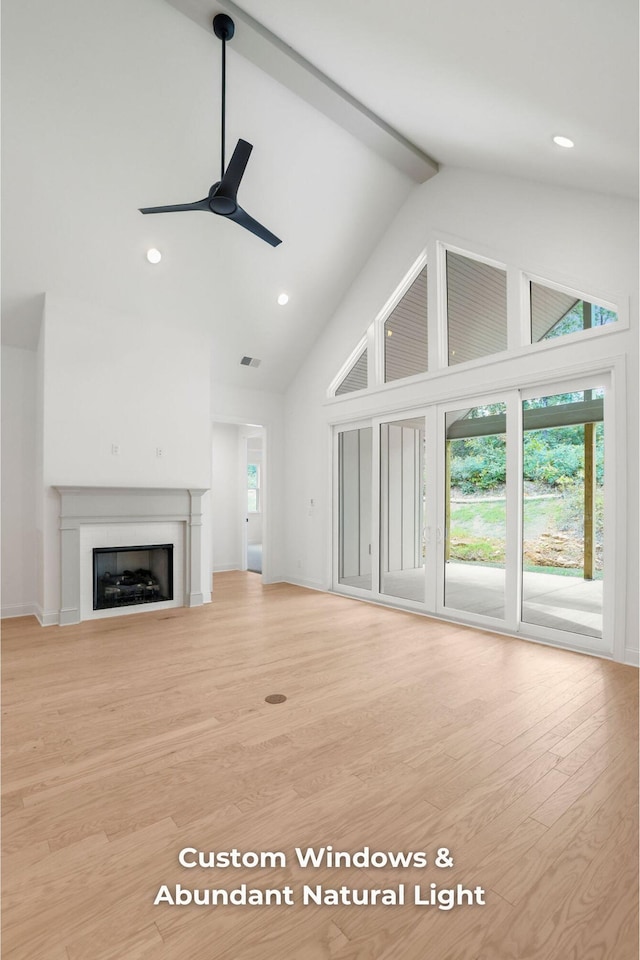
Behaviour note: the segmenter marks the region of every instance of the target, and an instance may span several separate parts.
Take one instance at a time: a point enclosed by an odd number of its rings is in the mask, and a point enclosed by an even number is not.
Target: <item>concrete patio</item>
[[[535,571],[524,571],[523,578],[522,621],[594,637],[602,637],[602,610],[603,580],[586,581],[582,578]],[[485,566],[481,564],[452,561],[446,564],[445,585],[445,606],[451,609],[502,619],[504,615],[505,572],[503,568]],[[390,598],[425,601],[425,580],[424,567],[386,573],[381,576],[380,593]],[[341,581],[344,585],[371,590],[371,579],[363,576],[346,578]]]

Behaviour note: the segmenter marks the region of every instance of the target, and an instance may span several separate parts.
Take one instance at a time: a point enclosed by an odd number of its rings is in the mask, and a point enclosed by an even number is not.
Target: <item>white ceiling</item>
[[[465,167],[621,195],[638,196],[638,5],[636,0],[472,0],[396,0],[392,6],[385,0],[278,0],[241,0],[240,6],[439,163]],[[562,151],[550,142],[554,134],[567,135],[577,143],[574,151]],[[216,10],[208,0],[190,0],[201,8]]]
[[[276,250],[222,218],[196,213],[142,217],[138,206],[199,200],[219,174],[219,40],[162,0],[3,0],[3,342],[34,347],[43,291],[104,303],[134,315],[153,316],[159,326],[189,323],[211,344],[214,379],[261,388],[284,389],[414,184],[408,178],[295,95],[228,47],[228,145],[241,136],[255,144],[239,197],[244,207],[285,241]],[[637,187],[637,11],[635,0],[538,0],[534,3],[396,0],[393,9],[379,0],[269,0],[242,0],[245,9],[437,162],[631,196]],[[561,151],[549,141],[555,132],[575,139],[574,151]],[[152,268],[143,257],[149,245],[163,250],[163,263]],[[239,367],[243,354],[261,358],[260,368]],[[292,299],[283,309],[274,300],[284,288]]]

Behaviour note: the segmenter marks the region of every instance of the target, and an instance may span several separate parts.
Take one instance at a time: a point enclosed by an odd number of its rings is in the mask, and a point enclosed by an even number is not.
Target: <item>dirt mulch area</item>
[[[582,540],[574,537],[569,534],[557,533],[544,533],[532,541],[524,541],[524,564],[570,569],[581,569],[584,557]],[[602,548],[596,545],[596,568],[600,569],[602,562]]]
[[[566,569],[582,569],[583,561],[583,541],[570,534],[556,533],[544,533],[534,540],[524,541],[524,564],[528,565]],[[483,549],[479,548],[478,538],[470,538],[452,537],[450,547],[450,556],[453,560],[458,559],[468,561],[501,563],[505,561],[505,542],[488,538],[481,540]],[[596,545],[596,569],[602,569],[602,546]]]

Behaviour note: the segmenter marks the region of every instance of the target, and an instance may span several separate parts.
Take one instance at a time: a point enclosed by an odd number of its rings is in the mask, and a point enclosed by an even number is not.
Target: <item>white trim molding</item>
[[[138,524],[148,522],[183,522],[185,526],[184,547],[184,604],[189,607],[201,605],[208,599],[208,592],[202,589],[202,498],[207,489],[171,488],[56,486],[60,499],[61,586],[59,620],[60,625],[74,624],[81,621],[81,572],[80,567],[81,545],[81,528],[88,525],[107,524]]]

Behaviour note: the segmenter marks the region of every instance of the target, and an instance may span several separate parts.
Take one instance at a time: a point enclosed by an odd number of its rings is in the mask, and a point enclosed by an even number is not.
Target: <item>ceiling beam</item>
[[[214,14],[222,11],[228,13],[240,27],[233,38],[233,49],[347,131],[417,183],[425,182],[439,171],[437,163],[338,85],[231,0],[166,0],[170,4],[213,35],[212,24]]]

